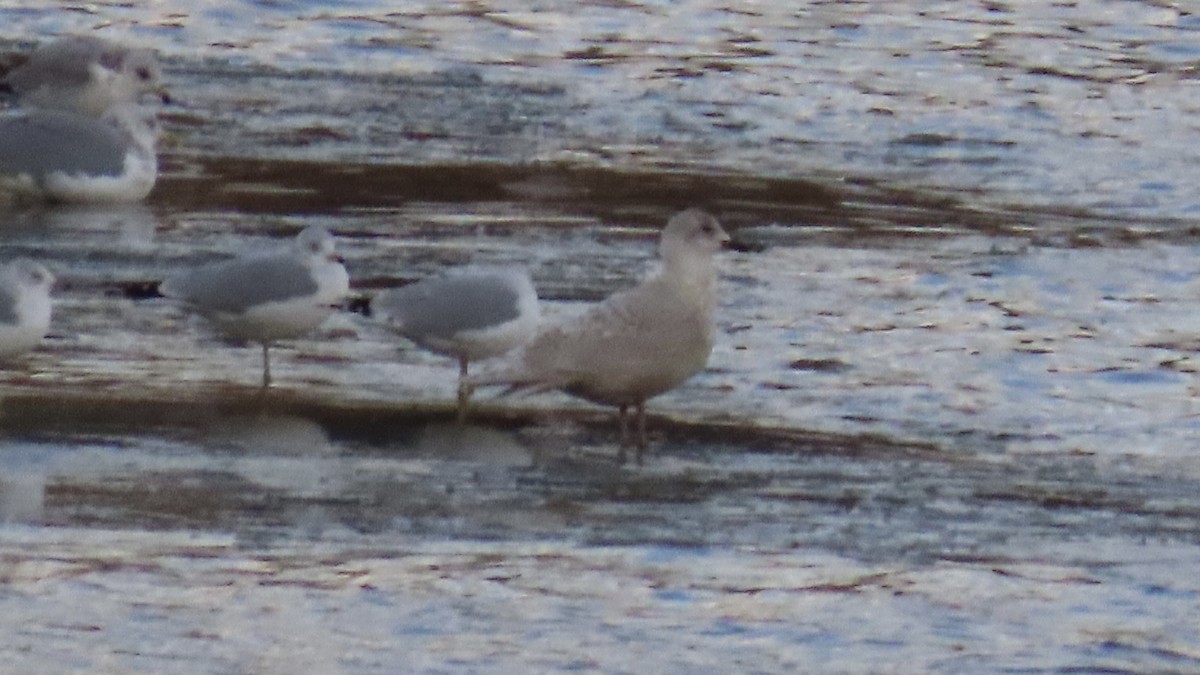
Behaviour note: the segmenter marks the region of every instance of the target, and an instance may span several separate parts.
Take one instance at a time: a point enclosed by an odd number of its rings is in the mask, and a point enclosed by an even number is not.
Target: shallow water
[[[1200,493],[1195,459],[1196,245],[1196,16],[1168,3],[813,3],[801,9],[697,0],[683,5],[629,2],[354,4],[331,10],[309,3],[64,4],[65,12],[0,3],[0,46],[25,47],[45,34],[96,29],[162,50],[178,105],[164,111],[163,178],[146,204],[122,209],[60,208],[4,213],[3,254],[39,257],[62,279],[52,335],[36,354],[0,373],[0,564],[5,622],[0,648],[18,669],[177,672],[589,671],[606,672],[1196,671]],[[334,229],[358,293],[470,263],[527,264],[553,317],[632,283],[650,264],[656,230],[673,210],[693,203],[711,209],[732,232],[738,249],[723,255],[719,338],[707,372],[651,404],[651,454],[645,467],[616,467],[610,414],[559,395],[481,401],[469,427],[451,425],[454,368],[348,313],[274,354],[275,390],[258,394],[258,351],[225,345],[167,301],[133,299],[128,291],[175,268],[274,243],[315,222]]]
[[[686,423],[658,427],[669,436],[646,467],[619,469],[612,463],[611,429],[589,415],[558,414],[553,419],[485,408],[474,424],[461,428],[442,413],[279,393],[261,401],[251,388],[227,387],[194,400],[119,400],[87,393],[46,398],[25,390],[4,400],[6,477],[0,496],[8,524],[1,544],[8,626],[3,647],[19,667],[236,672],[308,667],[331,671],[460,670],[514,673],[523,669],[686,672],[714,668],[768,672],[815,668],[841,671],[1055,669],[1193,669],[1197,663],[1192,615],[1199,590],[1194,582],[1198,513],[1194,476],[1165,476],[1132,459],[1100,462],[1089,456],[973,457],[870,438]]]

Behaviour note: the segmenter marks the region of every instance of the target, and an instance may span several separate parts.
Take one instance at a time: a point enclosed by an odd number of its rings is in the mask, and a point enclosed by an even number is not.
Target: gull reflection
[[[115,246],[124,250],[149,251],[154,245],[157,222],[154,212],[142,204],[103,204],[99,205],[56,205],[52,207],[41,206],[4,213],[3,223],[0,227],[0,237],[7,243],[19,244],[27,239],[30,246],[45,246],[53,240],[62,240],[66,243],[78,244],[81,237],[98,236],[104,238],[98,243],[104,246]]]
[[[484,465],[509,466],[529,464],[531,457],[530,450],[521,444],[510,434],[493,428],[456,423],[426,425],[416,438],[415,449],[418,455],[433,458],[464,461],[474,461]]]
[[[329,456],[337,453],[324,427],[309,419],[294,415],[262,413],[250,415],[237,415],[222,417],[214,422],[208,430],[207,439],[212,444],[234,447],[243,451],[258,454],[309,456]]]
[[[19,472],[6,472],[0,479],[0,523],[32,523],[42,521],[44,513],[46,475],[39,471],[23,471]]]

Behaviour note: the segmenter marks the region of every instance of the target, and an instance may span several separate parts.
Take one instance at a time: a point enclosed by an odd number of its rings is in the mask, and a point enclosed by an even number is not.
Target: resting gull
[[[575,319],[546,328],[495,370],[466,378],[468,387],[505,384],[512,390],[559,390],[589,401],[617,407],[621,443],[619,461],[624,463],[629,442],[627,411],[632,405],[637,415],[637,460],[640,464],[646,446],[645,401],[683,383],[704,368],[713,345],[716,280],[714,254],[730,239],[715,218],[699,209],[690,209],[672,216],[662,233],[659,248],[661,268],[633,289],[616,293]]]
[[[349,289],[348,276],[342,261],[334,252],[335,243],[331,234],[320,226],[311,226],[300,233],[296,239],[280,250],[210,264],[169,277],[158,287],[163,296],[179,300],[214,324],[218,331],[230,339],[261,343],[263,359],[263,388],[270,386],[269,346],[277,340],[299,337],[317,328],[346,296]]]

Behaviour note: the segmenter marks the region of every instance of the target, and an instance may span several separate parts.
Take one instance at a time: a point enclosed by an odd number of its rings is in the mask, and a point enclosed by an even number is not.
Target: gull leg
[[[469,386],[464,382],[468,374],[468,359],[464,356],[459,356],[459,377],[457,395],[457,420],[460,424],[465,422],[467,416],[471,391]]]
[[[643,456],[647,447],[646,426],[645,405],[644,401],[639,401],[636,406],[637,422],[637,443],[636,462],[640,467],[643,463]]]
[[[271,381],[269,355],[269,348],[268,343],[264,342],[262,345],[263,367],[263,374],[262,387],[265,391],[270,385]]]
[[[619,447],[618,458],[618,463],[623,465],[627,460],[626,450],[628,445],[628,427],[627,412],[628,406],[624,404],[618,406]]]

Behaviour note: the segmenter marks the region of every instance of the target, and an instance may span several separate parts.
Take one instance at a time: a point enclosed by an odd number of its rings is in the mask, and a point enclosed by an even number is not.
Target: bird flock
[[[462,420],[475,389],[504,386],[504,392],[555,390],[618,410],[620,462],[626,462],[626,447],[635,446],[638,464],[647,445],[645,401],[677,387],[705,367],[713,346],[716,299],[715,253],[730,239],[714,217],[696,208],[674,214],[660,234],[659,268],[635,287],[616,293],[571,319],[543,326],[537,294],[528,270],[466,268],[380,292],[363,302],[362,311],[419,347],[458,361],[457,411]],[[128,48],[96,36],[67,36],[39,47],[0,80],[0,92],[16,104],[0,118],[0,204],[32,202],[137,202],[149,194],[157,178],[158,105],[171,104],[153,51]],[[177,272],[160,282],[156,293],[205,318],[224,338],[261,345],[263,390],[271,385],[270,348],[273,343],[310,334],[349,299],[350,279],[330,232],[314,225],[273,251],[254,253]],[[0,359],[12,359],[36,347],[49,331],[54,274],[38,262],[18,258],[0,266]],[[490,367],[471,373],[471,363],[488,360]],[[629,409],[634,410],[635,430],[629,428]]]

